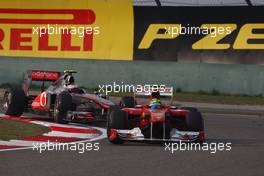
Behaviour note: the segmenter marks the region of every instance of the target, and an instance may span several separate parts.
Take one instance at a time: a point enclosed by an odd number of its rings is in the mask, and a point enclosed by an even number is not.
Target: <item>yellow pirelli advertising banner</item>
[[[134,29],[132,1],[130,0],[50,0],[11,0],[7,1],[0,1],[0,56],[42,57],[51,58],[71,58],[94,59],[129,60],[133,60],[133,31]]]

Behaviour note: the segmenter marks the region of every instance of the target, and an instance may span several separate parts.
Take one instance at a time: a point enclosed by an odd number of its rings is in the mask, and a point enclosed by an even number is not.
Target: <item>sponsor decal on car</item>
[[[58,78],[59,80],[60,74],[59,72],[43,71],[33,70],[31,76],[32,80],[45,80],[56,81]]]

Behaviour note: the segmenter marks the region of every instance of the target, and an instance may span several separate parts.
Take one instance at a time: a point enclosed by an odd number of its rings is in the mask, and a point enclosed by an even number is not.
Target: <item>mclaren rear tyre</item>
[[[68,111],[71,110],[72,106],[72,99],[71,95],[67,92],[61,92],[56,98],[54,108],[54,119],[57,123],[66,124],[70,121],[65,120],[67,119],[67,117]]]
[[[129,129],[129,127],[127,113],[123,111],[118,107],[113,107],[113,108],[110,113],[108,117],[107,124],[107,133],[108,139],[111,143],[116,144],[122,144],[125,142],[121,139],[120,139],[116,131],[114,130],[120,130]]]
[[[25,93],[22,89],[18,88],[10,88],[5,92],[3,100],[3,110],[6,115],[14,116],[19,117],[23,114],[25,108],[26,102],[26,97]]]

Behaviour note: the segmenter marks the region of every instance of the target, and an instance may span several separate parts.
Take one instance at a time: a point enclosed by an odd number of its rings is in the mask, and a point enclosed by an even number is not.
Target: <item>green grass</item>
[[[50,131],[47,127],[42,126],[25,122],[23,122],[12,120],[0,118],[0,140],[4,140],[19,139],[26,137],[41,135]]]
[[[0,84],[0,88],[3,89],[11,87],[12,85],[8,83],[3,83],[5,84]]]

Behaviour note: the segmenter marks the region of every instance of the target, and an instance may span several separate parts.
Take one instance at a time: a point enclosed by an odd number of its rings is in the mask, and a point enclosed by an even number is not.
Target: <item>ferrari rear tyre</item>
[[[57,96],[55,101],[54,110],[54,120],[58,123],[64,124],[68,123],[67,118],[68,111],[71,110],[72,106],[72,99],[71,95],[67,92],[63,92]]]
[[[136,102],[134,98],[134,97],[129,96],[125,96],[124,98],[123,96],[120,102],[120,107],[123,108],[134,108],[136,104]]]
[[[23,114],[25,108],[26,102],[26,96],[23,90],[19,88],[10,88],[5,92],[3,100],[3,110],[6,115],[14,116],[19,117]]]
[[[181,107],[181,109],[190,110],[188,111],[193,111],[197,112],[199,110],[197,108],[191,107]]]

